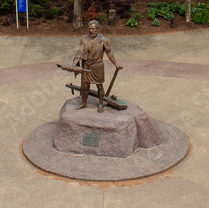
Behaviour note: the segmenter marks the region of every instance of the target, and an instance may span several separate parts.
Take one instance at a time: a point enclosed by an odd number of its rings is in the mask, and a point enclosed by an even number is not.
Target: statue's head
[[[99,29],[99,22],[96,20],[91,20],[91,22],[90,20],[88,24],[89,36],[93,38],[97,36]]]

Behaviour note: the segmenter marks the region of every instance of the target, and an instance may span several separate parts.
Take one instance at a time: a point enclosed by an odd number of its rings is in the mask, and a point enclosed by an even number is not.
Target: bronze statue
[[[117,64],[113,54],[110,47],[109,42],[103,35],[99,33],[99,24],[97,20],[93,20],[88,23],[88,28],[89,32],[87,35],[83,35],[80,42],[80,46],[76,53],[75,58],[74,56],[72,67],[64,67],[58,64],[57,66],[65,70],[72,71],[75,73],[75,76],[81,72],[81,89],[80,89],[82,97],[82,101],[81,105],[77,107],[78,110],[87,107],[87,100],[89,93],[90,84],[96,84],[98,89],[98,93],[97,97],[99,98],[98,112],[100,113],[103,112],[103,104],[104,96],[108,97],[118,70],[123,69],[123,67]],[[103,60],[104,50],[110,60],[116,67],[116,72],[111,84],[106,94],[105,94],[103,86],[104,80],[104,65]],[[77,91],[78,89],[73,88]],[[73,89],[71,84],[71,89]]]

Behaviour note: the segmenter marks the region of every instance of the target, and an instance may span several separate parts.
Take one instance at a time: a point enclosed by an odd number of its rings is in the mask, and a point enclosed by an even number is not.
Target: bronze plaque
[[[85,133],[83,136],[83,146],[91,146],[98,147],[99,145],[99,134],[95,133]]]

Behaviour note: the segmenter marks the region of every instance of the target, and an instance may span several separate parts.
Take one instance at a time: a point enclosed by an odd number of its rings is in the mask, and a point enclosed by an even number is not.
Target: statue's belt
[[[99,62],[91,64],[85,63],[84,67],[85,65],[87,66],[83,68],[88,68],[88,67],[100,64],[104,64],[104,62]]]

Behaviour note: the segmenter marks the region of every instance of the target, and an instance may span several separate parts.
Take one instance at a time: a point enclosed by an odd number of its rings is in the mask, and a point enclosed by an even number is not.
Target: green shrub
[[[176,2],[173,2],[169,4],[169,7],[172,12],[177,12],[180,6],[180,4]]]
[[[157,7],[157,3],[149,2],[148,5],[148,7],[155,7],[156,8]]]
[[[186,14],[185,13],[186,8],[185,4],[180,5],[179,3],[175,2],[167,2],[155,3],[152,2],[148,3],[148,13],[147,15],[149,19],[154,20],[152,24],[152,25],[157,26],[161,25],[160,24],[160,22],[155,18],[158,17],[162,17],[167,20],[171,20],[175,17],[174,16],[173,12],[177,12],[181,14],[182,15]]]
[[[186,4],[182,4],[181,6],[180,4],[176,11],[177,12],[182,15],[185,16],[186,10]]]
[[[11,6],[8,2],[9,1],[4,1],[6,0],[0,2],[0,9],[3,10],[8,10],[12,7]]]
[[[52,20],[50,19],[54,19],[55,16],[58,15],[59,9],[57,7],[53,7],[45,11],[45,19]]]
[[[43,16],[43,7],[39,5],[33,4],[31,4],[29,8],[29,15],[33,16],[38,18]]]
[[[162,3],[158,3],[157,6],[158,9],[162,9],[168,7],[169,9],[169,3],[167,2],[160,2]]]
[[[154,20],[152,24],[152,25],[159,26],[159,21],[155,18],[159,16],[165,18],[163,19],[172,20],[174,17],[174,12],[178,13],[183,16],[185,16],[186,10],[186,3],[180,4],[177,2],[167,2],[155,3],[151,2],[149,3],[148,4],[148,15],[147,13],[148,18]],[[195,8],[195,3],[193,2],[191,9],[191,18],[194,23],[201,24],[205,24],[209,26],[209,7],[207,4],[199,2]]]
[[[0,0],[0,13],[1,15],[5,15],[10,13],[14,13],[15,11],[15,1],[11,0]]]
[[[154,20],[156,16],[154,15],[156,14],[148,13],[148,18],[152,20]]]
[[[169,10],[169,8],[168,7],[164,7],[160,9],[158,9],[157,14],[158,16],[163,17],[164,17],[164,16]]]
[[[200,3],[200,1],[197,6],[197,8],[208,9],[209,9],[209,6],[204,3]]]
[[[106,17],[106,15],[104,14],[100,14],[98,17],[98,21],[101,23],[103,23],[105,21]]]
[[[148,9],[148,15],[155,15],[155,17],[158,13],[158,9],[156,8],[155,8],[152,7]]]
[[[50,13],[55,16],[58,14],[59,10],[57,7],[53,7],[50,9]]]
[[[134,17],[137,21],[141,19],[143,17],[140,13],[136,13],[135,12]]]
[[[155,18],[152,24],[154,26],[160,26],[160,23],[157,18]]]
[[[201,24],[205,24],[209,26],[209,6],[205,5],[207,4],[202,3],[198,3],[197,7],[192,8],[191,11],[192,20],[194,23]]]
[[[136,13],[136,9],[134,7],[130,7],[129,11],[134,13],[135,11]]]
[[[126,23],[126,25],[133,27],[134,27],[138,26],[138,22],[143,16],[139,13],[134,13],[131,18],[130,17]]]
[[[126,25],[133,27],[136,27],[138,24],[137,20],[135,18],[131,17],[131,19],[130,17],[126,23]]]
[[[168,11],[169,12],[165,13],[163,17],[168,20],[170,20],[174,18],[174,14],[173,13]]]

